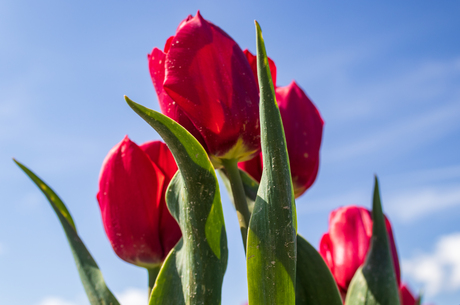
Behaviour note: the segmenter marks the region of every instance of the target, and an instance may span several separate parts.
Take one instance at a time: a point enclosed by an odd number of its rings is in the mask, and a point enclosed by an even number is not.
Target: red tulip
[[[104,227],[107,235],[116,254],[122,259],[130,263],[143,267],[150,268],[162,263],[165,258],[181,237],[181,231],[176,221],[170,214],[165,201],[165,193],[171,179],[177,170],[176,164],[169,150],[165,144],[159,141],[148,142],[139,147],[126,136],[123,140],[112,149],[103,162],[99,182],[99,190],[97,197],[101,211]]]
[[[295,196],[298,197],[304,193],[314,182],[317,175],[319,164],[319,150],[321,145],[323,121],[317,109],[299,86],[293,81],[289,86],[276,88],[276,96],[282,118],[290,164],[291,174],[294,188]],[[239,167],[246,171],[255,179],[260,181],[262,173],[262,162],[261,155],[250,160],[239,164]]]
[[[329,225],[329,232],[324,234],[320,242],[319,251],[332,273],[341,292],[345,294],[352,279],[358,268],[364,263],[370,244],[370,240],[372,236],[372,219],[370,211],[364,208],[355,206],[347,206],[335,210],[330,214]],[[396,277],[398,284],[400,283],[400,271],[396,248],[390,223],[385,217],[387,231],[392,254]]]
[[[260,141],[258,97],[257,84],[245,55],[233,39],[218,27],[202,18],[199,11],[195,17],[189,16],[179,26],[175,35],[167,41],[163,52],[155,48],[149,56],[149,67],[151,75],[160,103],[162,111],[190,131],[201,143],[210,155],[211,159],[216,167],[221,167],[220,159],[229,159],[248,160],[260,151]]]

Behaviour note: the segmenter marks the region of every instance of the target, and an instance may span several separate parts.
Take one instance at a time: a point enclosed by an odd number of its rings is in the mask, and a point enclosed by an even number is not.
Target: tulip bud
[[[167,40],[164,53],[155,48],[149,56],[149,67],[151,75],[160,103],[163,113],[175,120],[191,132],[209,153],[211,160],[216,168],[221,167],[221,159],[236,159],[242,161],[250,159],[260,151],[259,113],[257,84],[245,55],[233,39],[218,27],[202,18],[199,11],[195,17],[190,16],[180,24],[174,36]]]
[[[370,211],[364,208],[355,206],[346,206],[333,211],[330,215],[329,224],[329,232],[324,234],[320,242],[319,251],[331,271],[342,294],[346,294],[349,285],[356,271],[364,262],[369,248],[372,235],[372,219]],[[395,271],[397,281],[399,286],[400,280],[400,271],[397,253],[390,222],[385,218],[386,225]]]
[[[289,86],[276,88],[276,97],[282,118],[290,164],[291,174],[295,195],[296,198],[302,195],[314,182],[318,173],[319,163],[319,153],[322,137],[322,129],[324,123],[318,110],[298,85],[293,81]],[[261,155],[250,160],[239,164],[240,168],[246,171],[255,179],[259,181],[262,173],[262,162]]]
[[[130,263],[147,268],[151,268],[161,264],[169,252],[175,245],[181,237],[181,231],[176,221],[170,214],[165,201],[165,193],[170,181],[177,169],[175,162],[166,145],[158,141],[148,142],[139,147],[126,136],[120,143],[110,150],[102,165],[99,182],[99,191],[97,195],[105,231],[116,254],[122,259]]]

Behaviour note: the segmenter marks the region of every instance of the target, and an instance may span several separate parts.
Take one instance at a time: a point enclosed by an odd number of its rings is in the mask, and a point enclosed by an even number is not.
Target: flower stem
[[[159,272],[161,268],[161,264],[157,266],[152,268],[148,268],[148,284],[149,288],[148,290],[149,300],[152,292],[152,290]]]
[[[228,178],[230,182],[233,195],[234,201],[243,241],[245,252],[246,252],[247,237],[250,217],[250,214],[247,203],[243,185],[237,164],[238,161],[235,159],[223,159],[222,163],[224,167],[227,172]]]

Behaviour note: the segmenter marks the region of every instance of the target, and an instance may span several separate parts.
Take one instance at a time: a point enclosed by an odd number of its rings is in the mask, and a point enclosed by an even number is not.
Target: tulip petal
[[[262,154],[258,154],[250,160],[238,163],[239,168],[240,168],[246,172],[254,179],[259,182],[261,178],[262,174],[262,166],[263,168],[262,159]]]
[[[166,144],[160,141],[150,141],[139,146],[148,156],[153,163],[162,171],[166,178],[166,181],[170,181],[178,170],[178,168],[173,156],[170,151]]]
[[[403,284],[400,288],[401,301],[401,305],[416,305],[416,303],[417,301],[408,288],[407,285]]]
[[[198,11],[196,16],[191,19],[179,28],[166,56],[166,71],[164,87],[169,96],[177,103],[199,130],[205,141],[209,153],[216,156],[223,155],[236,145],[240,137],[248,152],[252,154],[259,149],[258,100],[257,85],[245,56],[234,40],[218,27],[202,18]]]
[[[176,245],[182,234],[179,226],[176,221],[170,213],[166,204],[166,190],[169,184],[178,169],[173,156],[167,146],[160,141],[151,141],[141,145],[140,147],[150,158],[154,165],[158,167],[158,170],[161,170],[165,176],[167,182],[163,186],[161,197],[160,212],[160,237],[165,256]]]
[[[243,52],[245,55],[248,61],[255,78],[257,82],[258,87],[259,86],[258,82],[257,69],[257,57],[251,53],[247,48]],[[273,84],[275,89],[277,85],[276,80],[277,71],[276,66],[273,60],[269,57],[267,57],[268,61]]]
[[[334,266],[333,251],[333,246],[330,237],[329,233],[325,233],[322,237],[320,241],[319,252],[323,258],[330,270],[335,270]]]
[[[286,87],[278,87],[276,90],[276,96],[283,122],[291,167],[292,178],[296,197],[298,197],[302,194],[312,185],[316,178],[319,165],[319,152],[321,144],[323,125],[324,123],[319,112],[315,106],[300,87],[294,81]]]
[[[154,48],[151,54],[148,55],[149,67],[151,78],[158,97],[159,102],[162,113],[174,120],[185,128],[206,148],[206,144],[201,134],[189,118],[183,111],[176,102],[174,102],[168,94],[164,91],[163,85],[165,74],[165,64],[166,56],[161,50]],[[165,48],[169,48],[174,35],[167,41]]]
[[[15,160],[14,161],[39,188],[47,198],[53,209],[58,217],[63,228],[72,251],[79,274],[82,283],[88,298],[92,305],[106,304],[119,305],[119,303],[107,286],[100,270],[96,263],[77,233],[72,217],[62,201],[52,189],[48,186],[30,170],[19,162]]]

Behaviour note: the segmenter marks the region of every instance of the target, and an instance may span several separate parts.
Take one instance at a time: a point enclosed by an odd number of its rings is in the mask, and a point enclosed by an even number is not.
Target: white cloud
[[[137,289],[139,288],[129,288],[124,291],[120,293],[115,293],[116,297],[121,305],[146,305],[148,301],[147,290]],[[36,305],[85,305],[89,304],[84,296],[79,297],[77,301],[72,301],[66,300],[62,298],[54,296],[50,296],[45,298],[40,302]]]
[[[123,292],[124,293],[117,294],[117,298],[119,301],[121,305],[143,305],[147,304],[148,300],[147,290],[143,290],[136,288],[128,288],[128,289]]]
[[[436,187],[430,186],[411,190],[407,190],[402,193],[390,196],[384,201],[389,212],[396,217],[405,222],[409,222],[427,215],[433,212],[449,208],[456,206],[460,206],[460,185],[457,184],[449,187]]]
[[[452,291],[460,289],[460,231],[449,235],[443,236],[439,239],[432,253],[424,253],[418,254],[410,260],[402,260],[403,273],[423,285],[427,295],[435,295],[443,291]]]
[[[66,301],[60,298],[56,297],[47,297],[38,304],[39,305],[78,305],[75,303]]]

